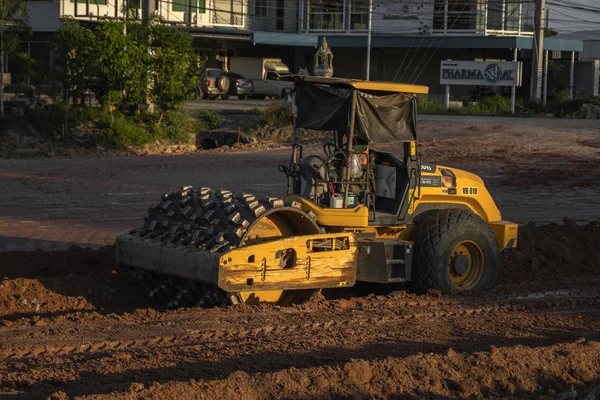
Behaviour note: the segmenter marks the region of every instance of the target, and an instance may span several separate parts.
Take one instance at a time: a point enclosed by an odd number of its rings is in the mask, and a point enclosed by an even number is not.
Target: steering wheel
[[[334,143],[332,142],[326,142],[323,146],[323,150],[328,159],[332,159],[337,153],[341,153],[344,154],[344,151]]]

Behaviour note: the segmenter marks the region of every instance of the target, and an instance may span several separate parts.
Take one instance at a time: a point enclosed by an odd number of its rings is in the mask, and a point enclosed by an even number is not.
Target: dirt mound
[[[553,224],[538,226],[532,223],[519,228],[518,249],[504,253],[504,267],[501,271],[501,281],[505,283],[558,280],[576,277],[582,278],[586,276],[600,276],[600,222],[593,222],[580,226],[574,221],[568,218],[564,218],[564,224]]]
[[[54,316],[77,311],[101,311],[108,310],[113,312],[128,311],[154,304],[143,287],[139,285],[139,272],[114,266],[114,248],[108,246],[97,250],[85,249],[74,246],[68,250],[60,252],[16,252],[0,253],[0,314],[5,323],[24,317]]]
[[[142,272],[114,266],[114,247],[108,246],[98,250],[84,249],[74,246],[64,252],[18,252],[0,253],[0,314],[6,320],[14,321],[24,316],[46,315],[47,316],[79,311],[101,311],[105,313],[129,312],[139,308],[156,307],[165,308],[160,300],[149,297],[149,289],[141,277]],[[536,284],[551,291],[557,283],[568,278],[583,279],[600,276],[600,223],[595,222],[580,226],[566,217],[564,223],[539,226],[531,224],[520,228],[518,248],[504,253],[500,281],[501,286]],[[389,293],[402,287],[384,285],[360,285],[349,290],[330,291],[325,293],[327,299],[341,299],[334,307],[348,308],[372,301],[373,296],[389,295],[393,297],[406,296],[404,291]],[[309,302],[296,307],[303,309],[327,309],[333,306],[322,296],[317,296]]]
[[[600,223],[578,226],[568,218],[563,225],[522,226],[519,247],[504,256],[504,267],[499,288],[486,293],[460,296],[420,296],[401,290],[383,294],[378,291],[330,300],[318,294],[305,304],[288,307],[265,305],[203,309],[195,308],[164,309],[164,304],[148,296],[147,288],[139,283],[140,272],[115,267],[111,246],[96,251],[74,248],[58,253],[0,253],[0,304],[0,396],[71,398],[79,396],[98,398],[233,398],[245,399],[290,398],[566,398],[591,399],[600,394],[600,321],[597,310],[600,303],[599,253]],[[559,287],[550,297],[544,294]],[[538,259],[535,269],[529,264]]]
[[[9,252],[0,254],[2,261],[0,268],[0,277],[10,278],[56,277],[61,275],[74,274],[76,275],[87,274],[93,271],[109,271],[114,268],[114,248],[110,245],[97,250],[85,249],[77,246],[73,246],[67,250],[60,252],[46,252],[42,251],[28,252]]]
[[[211,398],[217,392],[221,398],[252,399],[287,398],[317,398],[321,399],[342,398],[479,398],[584,398],[600,394],[600,388],[592,386],[600,372],[600,342],[587,342],[583,339],[578,342],[538,348],[525,347],[501,348],[492,347],[489,352],[459,353],[450,348],[440,354],[420,354],[404,358],[392,357],[376,361],[355,360],[342,365],[310,368],[290,368],[271,373],[249,374],[240,370],[221,380],[193,380],[189,382],[155,383],[147,388],[141,383],[130,384],[128,393],[110,394],[124,399],[134,395],[138,398]]]

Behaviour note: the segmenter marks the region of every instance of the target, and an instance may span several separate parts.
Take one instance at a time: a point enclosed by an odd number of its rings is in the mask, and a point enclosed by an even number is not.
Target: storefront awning
[[[259,31],[252,34],[251,42],[255,45],[265,45],[290,46],[317,47],[319,42],[319,35],[305,34],[284,33],[270,32],[265,32]]]

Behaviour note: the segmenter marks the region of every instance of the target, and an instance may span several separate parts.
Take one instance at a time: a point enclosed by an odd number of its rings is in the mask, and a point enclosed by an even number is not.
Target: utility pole
[[[368,27],[368,32],[367,49],[366,72],[366,81],[370,81],[370,70],[371,48],[372,25],[373,0],[369,0],[369,4]]]
[[[145,22],[149,22],[156,8],[156,1],[158,0],[142,0],[142,21]]]
[[[532,60],[533,77],[532,92],[530,98],[532,101],[539,102],[542,96],[543,60],[544,46],[543,48],[545,24],[544,22],[545,4],[545,0],[536,0],[536,8],[534,24],[534,48],[531,50],[533,55]]]

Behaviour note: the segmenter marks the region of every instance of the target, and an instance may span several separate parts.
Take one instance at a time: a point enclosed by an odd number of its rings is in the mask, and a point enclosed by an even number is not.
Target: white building
[[[442,35],[533,35],[533,17],[534,7],[531,1],[495,0],[373,0],[372,29],[373,34],[391,35],[412,35],[417,34]],[[368,34],[370,0],[300,0],[300,14],[299,32],[307,33],[348,34]]]
[[[335,55],[335,74],[342,77],[365,78],[366,55],[370,0],[48,0],[31,2],[30,22],[34,35],[23,40],[22,49],[50,66],[52,58],[49,44],[52,35],[60,26],[62,17],[71,17],[94,24],[101,16],[122,19],[124,7],[134,8],[141,14],[143,1],[170,25],[189,30],[195,38],[194,44],[209,66],[227,66],[227,58],[235,55],[280,57],[295,71],[302,67],[312,69],[313,55],[321,37],[325,35]],[[524,61],[523,89],[528,88],[530,71],[530,50],[533,46],[534,3],[530,0],[372,0],[372,44],[370,78],[378,80],[401,80],[429,85],[435,94],[444,90],[439,84],[439,69],[441,60],[513,60],[516,51],[518,61]],[[544,46],[554,58],[571,59],[572,53],[583,51],[582,40],[547,38]]]

